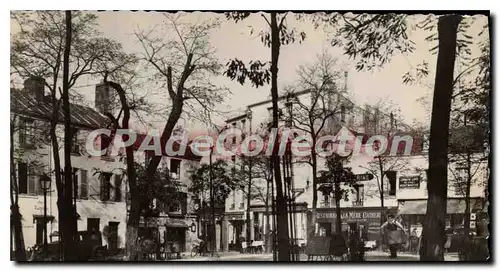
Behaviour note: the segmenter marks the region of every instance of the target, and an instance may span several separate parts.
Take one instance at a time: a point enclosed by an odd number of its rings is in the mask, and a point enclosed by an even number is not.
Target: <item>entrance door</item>
[[[108,248],[111,250],[116,250],[118,247],[118,226],[119,222],[109,222],[108,230],[109,230],[108,244]]]
[[[319,225],[319,235],[322,236],[331,236],[331,223],[318,223]]]
[[[44,242],[43,235],[44,237],[44,222],[43,218],[41,219],[36,219],[36,244],[43,244]]]

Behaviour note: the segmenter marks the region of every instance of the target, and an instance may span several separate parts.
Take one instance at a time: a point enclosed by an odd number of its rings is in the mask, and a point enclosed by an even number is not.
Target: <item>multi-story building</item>
[[[26,248],[43,242],[43,235],[44,223],[48,223],[47,228],[49,241],[58,237],[58,215],[56,185],[53,177],[47,196],[47,221],[44,220],[44,200],[40,177],[43,173],[54,177],[54,170],[53,147],[48,136],[52,112],[52,103],[49,96],[44,93],[45,82],[43,78],[30,78],[25,81],[25,86],[23,90],[11,90],[11,119],[15,121],[14,144],[14,157],[18,179],[20,211],[23,217],[23,232]],[[79,230],[98,230],[106,233],[103,239],[110,249],[115,249],[124,246],[126,225],[126,204],[125,200],[126,186],[123,176],[124,164],[116,159],[109,157],[95,157],[89,156],[84,147],[88,133],[93,130],[106,127],[109,119],[91,107],[72,104],[71,109],[71,119],[73,131],[73,144],[71,152],[71,158],[76,188],[74,192],[77,210],[79,217],[77,222]],[[60,123],[56,128],[59,139],[59,154],[61,158],[61,169],[64,169],[63,126],[64,115],[60,112]]]
[[[380,232],[379,228],[388,213],[398,213],[398,186],[400,177],[405,179],[407,172],[413,169],[409,161],[418,160],[416,154],[421,154],[422,148],[422,141],[417,139],[412,142],[415,146],[411,148],[411,155],[392,157],[388,155],[379,159],[364,153],[353,155],[344,166],[351,169],[354,174],[371,174],[375,177],[370,180],[342,186],[348,192],[346,197],[340,201],[341,214],[343,222],[342,231],[348,231],[350,225],[358,227],[368,240],[378,240]],[[378,107],[365,106],[361,107],[356,105],[346,97],[346,89],[332,91],[326,99],[326,106],[333,114],[325,123],[323,134],[335,135],[340,131],[347,131],[351,137],[362,136],[363,148],[369,148],[374,147],[367,140],[374,135],[380,135],[389,136],[389,140],[396,134],[413,134],[409,126],[400,121],[392,112],[385,112]],[[245,111],[226,121],[228,127],[240,128],[244,133],[265,131],[269,126],[272,111],[271,100],[268,100],[249,105]],[[332,190],[322,188],[329,185],[318,184],[316,216],[316,225],[310,224],[311,218],[307,222],[307,227],[313,227],[316,234],[329,234],[335,231],[335,202]],[[230,214],[233,222],[230,223],[234,229],[230,230],[230,240],[236,243],[235,236],[245,236],[246,204],[243,193],[239,191],[234,191],[226,204],[226,214]],[[303,188],[303,192],[295,199],[296,203],[305,203],[310,210],[313,204],[312,175],[312,170],[308,163],[300,163],[294,162],[292,175],[295,187]],[[287,116],[299,111],[300,107],[309,107],[315,96],[314,91],[303,90],[295,93],[284,95],[279,98],[279,104],[281,119],[280,126],[287,126]],[[326,169],[324,157],[318,157],[318,172]],[[303,232],[303,238],[307,238],[306,230],[296,229],[295,233]],[[234,144],[241,142],[236,139],[232,139]],[[378,166],[381,160],[383,167]],[[389,142],[389,150],[393,144]]]

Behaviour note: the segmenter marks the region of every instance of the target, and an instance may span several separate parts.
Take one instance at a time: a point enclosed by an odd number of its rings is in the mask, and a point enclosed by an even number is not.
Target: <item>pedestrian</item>
[[[389,219],[381,226],[385,239],[390,250],[390,258],[397,258],[397,250],[404,242],[406,235],[405,231],[403,227],[399,222],[395,220],[394,215],[390,214],[388,217]]]

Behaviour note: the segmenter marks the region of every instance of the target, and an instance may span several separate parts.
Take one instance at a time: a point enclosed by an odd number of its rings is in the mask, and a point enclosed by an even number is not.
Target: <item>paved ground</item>
[[[273,254],[241,254],[237,252],[230,252],[228,253],[222,253],[217,256],[219,257],[202,257],[198,256],[193,258],[187,255],[183,259],[175,260],[176,261],[273,261]],[[419,256],[414,254],[404,253],[399,253],[398,258],[394,259],[389,258],[389,254],[386,252],[370,251],[365,253],[365,261],[419,261]],[[445,257],[445,261],[458,261],[458,255],[454,254],[446,254]],[[301,261],[307,261],[307,255],[302,254],[300,258]]]

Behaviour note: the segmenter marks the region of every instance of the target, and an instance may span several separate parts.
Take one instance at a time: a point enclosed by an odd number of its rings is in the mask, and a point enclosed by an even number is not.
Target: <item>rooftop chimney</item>
[[[44,98],[45,92],[44,94],[45,83],[45,79],[41,77],[37,76],[31,76],[31,77],[25,80],[24,83],[24,90],[28,92],[28,94],[34,98],[37,102],[42,102]]]
[[[97,83],[95,90],[95,109],[102,114],[109,113],[113,114],[115,101],[115,96],[114,90],[110,87],[108,83],[102,82],[98,84]]]

